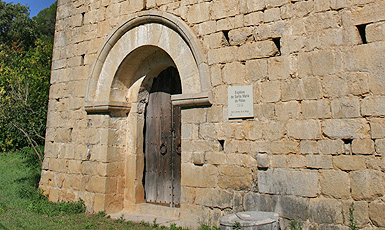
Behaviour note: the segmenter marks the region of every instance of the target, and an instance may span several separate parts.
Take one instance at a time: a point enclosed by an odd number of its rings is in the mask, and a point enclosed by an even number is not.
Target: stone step
[[[127,210],[123,210],[120,212],[109,215],[113,218],[117,219],[122,217],[126,220],[135,222],[139,223],[143,221],[147,223],[153,224],[155,219],[157,224],[168,227],[172,224],[179,226],[179,220],[180,212],[179,208],[172,208],[164,206],[152,204],[144,203],[142,204],[137,204],[134,208]]]

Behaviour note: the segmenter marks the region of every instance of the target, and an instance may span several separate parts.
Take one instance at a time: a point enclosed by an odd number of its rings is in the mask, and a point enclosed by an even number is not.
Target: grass
[[[81,201],[76,203],[71,203],[63,202],[58,204],[49,202],[36,188],[40,175],[40,168],[36,162],[31,161],[30,155],[24,150],[20,152],[6,153],[0,153],[0,230],[5,229],[76,229],[135,229],[139,230],[154,229],[169,229],[152,223],[135,223],[119,219],[115,220],[111,219],[102,212],[94,215],[85,213],[84,205]],[[174,225],[170,229],[177,230],[183,229]]]

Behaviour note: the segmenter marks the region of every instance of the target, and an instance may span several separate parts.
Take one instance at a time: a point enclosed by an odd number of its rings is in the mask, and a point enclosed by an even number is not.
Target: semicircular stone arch
[[[210,84],[208,66],[203,54],[203,50],[198,41],[185,23],[180,20],[176,17],[170,14],[151,10],[152,11],[145,11],[129,19],[116,28],[109,36],[106,40],[93,66],[89,77],[86,94],[86,108],[87,112],[107,112],[112,109],[117,110],[130,110],[131,104],[136,101],[121,95],[127,95],[130,88],[138,79],[138,75],[133,73],[153,51],[150,47],[155,47],[155,50],[163,50],[172,60],[178,70],[180,75],[183,93],[179,95],[173,95],[173,103],[185,107],[201,106],[210,104],[210,97],[209,88]],[[126,73],[122,75],[123,67],[124,66]],[[118,76],[125,76],[124,78]]]

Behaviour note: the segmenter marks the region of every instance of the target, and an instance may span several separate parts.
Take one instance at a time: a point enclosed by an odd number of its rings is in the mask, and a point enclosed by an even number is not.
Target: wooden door
[[[181,153],[181,123],[180,118],[181,114],[180,107],[172,106],[171,99],[171,94],[181,94],[181,85],[179,75],[177,71],[174,67],[170,67],[162,72],[155,78],[150,92],[149,99],[146,109],[145,130],[145,144],[144,148],[145,154],[145,174],[144,176],[145,198],[147,202],[167,205],[172,207],[179,206],[180,202]]]

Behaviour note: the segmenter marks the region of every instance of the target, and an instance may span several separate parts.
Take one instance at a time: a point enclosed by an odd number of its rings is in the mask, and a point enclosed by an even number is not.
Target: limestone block
[[[229,208],[232,207],[233,193],[229,192],[225,190],[221,190],[212,188],[200,188],[202,189],[197,189],[196,192],[195,204],[211,207]]]
[[[346,82],[346,79],[341,76],[330,75],[332,76],[324,76],[321,82],[323,88],[324,96],[329,97],[338,97],[347,95],[348,89],[349,88]]]
[[[374,201],[376,202],[371,202],[369,205],[369,216],[370,218],[377,227],[385,227],[385,219],[383,213],[385,213],[385,203],[380,201]]]
[[[49,161],[49,168],[54,171],[59,172],[67,172],[68,168],[68,161],[64,159],[52,159],[52,157]]]
[[[66,188],[74,190],[80,190],[81,186],[82,188],[80,176],[76,175],[70,175],[72,176],[68,176],[66,180],[63,183],[63,187]]]
[[[380,72],[372,73],[369,77],[369,85],[370,91],[374,93],[376,95],[385,95],[385,75],[383,71],[378,71]]]
[[[271,167],[274,168],[287,168],[288,166],[287,160],[287,156],[285,155],[274,155],[272,156]]]
[[[49,171],[43,170],[41,175],[40,184],[52,186],[54,185],[53,183],[53,179],[55,175],[53,172]]]
[[[208,188],[212,187],[216,187],[218,179],[217,180],[218,174],[218,170],[216,166],[205,164],[207,165],[200,166],[196,166],[190,163],[184,163],[182,164],[181,185],[183,186],[196,187],[204,187]]]
[[[345,225],[349,225],[350,223],[349,219],[350,215],[349,211],[352,207],[352,203],[354,209],[353,216],[357,226],[362,228],[369,223],[369,213],[368,202],[364,201],[354,201],[356,202],[348,201],[344,201],[342,202],[343,206],[343,213]]]
[[[319,141],[318,142],[318,149],[320,154],[330,154],[334,155],[342,153],[345,153],[344,144],[345,143],[341,140],[321,140]]]
[[[260,141],[256,140],[258,141],[254,141],[250,144],[251,152],[254,153],[266,153],[270,152],[270,144],[272,144],[268,141]]]
[[[103,194],[95,194],[94,203],[93,202],[94,211],[97,212],[105,211],[105,196],[107,195]]]
[[[342,215],[342,204],[334,199],[328,199],[318,198],[316,199],[311,199],[310,201],[309,214],[309,219],[317,223],[328,224],[342,224],[343,220]]]
[[[289,78],[291,72],[290,65],[289,57],[284,56],[280,56],[280,57],[269,58],[268,61],[268,74],[269,80],[272,80],[285,79]]]
[[[193,154],[192,152],[192,163],[195,165],[203,165],[205,162],[205,154],[203,153],[194,152]]]
[[[228,91],[228,87],[225,85],[220,85],[214,88],[213,89],[213,103],[219,105],[227,105],[228,101],[228,94],[227,96]]]
[[[350,73],[346,76],[347,81],[346,81],[348,86],[349,84],[348,91],[348,92],[354,95],[361,95],[365,94],[369,92],[369,77],[367,73]]]
[[[299,149],[299,153],[304,154],[314,153],[318,153],[318,143],[319,142],[315,141],[302,140],[300,143]]]
[[[244,204],[245,210],[256,211],[261,211],[272,212],[276,211],[278,204],[279,200],[278,196],[265,194],[251,193],[247,193],[244,197]]]
[[[76,174],[81,172],[82,171],[81,168],[82,166],[81,161],[77,160],[69,160],[68,163],[68,169],[70,173],[74,173]]]
[[[380,157],[381,156],[374,156],[372,157],[367,157],[365,162],[368,169],[371,169],[380,171],[384,169],[385,167],[383,164],[385,161],[385,159]]]
[[[271,22],[267,24],[261,24],[256,27],[253,34],[256,41],[261,41],[274,38],[282,37],[284,35],[283,34],[287,28],[285,27],[287,26],[284,22],[280,21],[275,21],[277,22]]]
[[[319,121],[317,120],[290,120],[287,125],[288,135],[296,139],[320,139],[321,137],[321,125]]]
[[[359,117],[361,116],[360,112],[360,108],[359,103],[360,105],[359,98],[357,97],[347,97],[345,98],[338,98],[331,101],[331,105],[332,117],[335,118],[350,118]]]
[[[217,29],[216,21],[212,21],[206,21],[197,25],[199,34],[204,35],[213,33],[218,30]]]
[[[257,162],[256,161],[251,155],[247,154],[226,154],[224,158],[225,160],[225,165],[235,166],[247,168],[252,168],[257,166]]]
[[[213,87],[217,86],[221,84],[223,84],[222,79],[221,68],[222,70],[222,65],[216,64],[218,65],[214,65],[210,66],[210,71],[211,83]]]
[[[231,16],[237,15],[239,12],[239,0],[234,0],[236,1],[217,1],[213,2],[211,9],[212,9],[211,14],[213,19],[219,19]]]
[[[297,155],[290,154],[287,158],[288,167],[293,168],[304,168],[306,163],[305,164],[306,160],[305,156]]]
[[[223,32],[219,32],[211,34],[207,36],[206,35],[204,39],[208,46],[208,48],[213,49],[219,48],[224,46],[228,46],[229,44],[224,35]]]
[[[322,123],[322,130],[325,135],[331,138],[335,138],[342,139],[346,138],[348,139],[369,137],[369,126],[366,121],[365,119],[327,119],[329,120],[324,120]]]
[[[381,68],[381,61],[379,60],[383,55],[384,50],[385,46],[379,46],[375,43],[366,44],[357,46],[350,48],[345,52],[343,53],[342,57],[344,60],[344,69],[347,71],[353,71],[360,72],[376,68]]]
[[[269,120],[275,118],[274,103],[261,103],[257,104],[254,104],[254,116],[259,119],[263,121]],[[270,134],[265,134],[271,137],[273,135],[274,137],[274,134],[268,133]],[[281,132],[277,133],[278,134]]]
[[[321,171],[320,175],[320,179],[321,193],[327,196],[330,196],[337,199],[348,199],[350,196],[350,189],[348,173],[342,171],[332,170],[324,170],[326,171]]]
[[[305,100],[301,102],[302,108],[302,113],[305,119],[314,118],[329,118],[331,117],[331,113],[330,104],[328,100]]]
[[[210,122],[219,122],[223,121],[223,107],[221,106],[211,106],[207,111],[207,121]]]
[[[263,137],[268,140],[278,140],[282,138],[284,134],[285,130],[285,126],[283,122],[276,122],[272,121],[272,122],[263,123],[262,125],[263,129]]]
[[[375,141],[375,145],[376,153],[379,154],[385,154],[385,139],[379,139]]]
[[[262,23],[264,19],[264,13],[259,11],[260,12],[253,12],[245,15],[244,18],[244,22],[245,26],[251,26]],[[243,1],[240,2],[249,1],[251,1],[252,0],[245,0]],[[262,1],[258,1],[258,4],[259,3],[263,2]],[[253,1],[253,2],[257,3],[257,1]]]
[[[275,56],[278,52],[278,48],[272,40],[266,40],[264,41],[259,41],[245,44],[239,47],[238,54],[238,59],[241,61],[252,59],[262,58]]]
[[[224,83],[229,84],[244,84],[245,78],[244,80],[245,72],[245,65],[239,62],[235,62],[226,64],[222,70],[222,74]]]
[[[212,123],[203,123],[199,125],[199,132],[198,134],[200,139],[204,139],[209,140],[216,138],[217,136],[216,126]]]
[[[346,171],[358,170],[362,170],[366,168],[365,162],[365,158],[364,156],[350,155],[341,155],[339,156],[334,156],[333,159],[333,165],[337,168]]]
[[[361,108],[361,112],[363,116],[378,116],[385,115],[385,97],[383,96],[370,96],[372,97],[367,97],[362,101]]]
[[[219,143],[215,140],[183,140],[182,143],[182,151],[191,152],[199,152],[218,151],[219,149]]]
[[[282,82],[282,99],[283,101],[296,100],[300,100],[304,99],[304,88],[303,83],[301,79],[289,79]]]
[[[240,0],[239,2],[240,6],[239,6],[241,14],[242,13],[246,13],[263,10],[265,6],[265,2],[263,1],[244,0]]]
[[[217,20],[217,31],[219,31],[230,30],[235,28],[234,23],[234,18],[226,17],[228,18],[222,18],[224,19]]]
[[[311,171],[299,171],[279,169],[270,169],[266,171],[260,171],[258,174],[258,184],[259,192],[264,193],[272,194],[291,195],[295,195],[307,197],[316,197],[318,192],[318,177],[317,172]]]
[[[284,140],[280,141],[275,141],[271,142],[271,152],[274,154],[280,154],[297,153],[298,151],[298,147],[299,145],[297,141],[287,140]]]
[[[196,123],[197,124],[201,123],[206,122],[206,110],[202,108],[192,108],[190,109],[184,109],[180,112],[182,112],[182,123],[188,123],[192,124]]]
[[[315,76],[335,74],[339,67],[339,61],[337,58],[335,53],[331,51],[314,51],[316,52],[304,53],[299,54],[299,76]]]
[[[97,170],[97,166],[99,163],[100,162],[92,161],[85,161],[81,163],[81,164],[82,171],[81,172],[86,175],[98,175]]]
[[[264,21],[265,23],[280,20],[280,12],[281,12],[279,8],[271,8],[266,10],[265,9],[264,16]]]
[[[329,10],[331,6],[330,5],[330,0],[322,0],[314,2],[314,8],[315,12],[318,12],[325,11]]]
[[[294,17],[302,17],[309,14],[313,9],[314,2],[302,1],[297,1],[299,2],[295,2],[295,4],[290,5],[291,9],[291,13],[293,16]]]
[[[252,185],[252,176],[250,168],[246,168],[238,166],[219,166],[218,169],[218,185],[219,187],[224,189],[239,190],[249,190]]]
[[[261,85],[261,98],[262,102],[275,102],[280,100],[281,96],[281,92],[280,81],[269,81],[265,82],[262,82]]]
[[[291,102],[278,102],[275,107],[275,109],[278,120],[283,120],[296,119],[299,117],[300,113],[300,106],[299,102],[293,101],[289,101]]]
[[[348,7],[351,5],[351,1],[347,0],[332,0],[330,1],[331,7],[332,9],[336,10]]]
[[[263,79],[267,76],[267,63],[266,59],[259,59],[255,60],[252,60],[246,61],[246,79],[252,81],[257,81]]]
[[[195,4],[188,8],[187,16],[187,20],[191,23],[198,23],[202,22],[207,21],[209,20],[210,12],[210,3],[208,2],[203,2],[201,3]]]
[[[262,128],[260,123],[252,122],[242,122],[242,125],[237,125],[235,128],[235,138],[238,139],[254,140],[261,139],[262,137]]]
[[[379,23],[374,23],[367,25],[366,30],[366,34],[367,42],[370,43],[370,42],[383,41],[385,40],[385,23],[383,22],[377,22]]]
[[[375,150],[374,141],[371,139],[354,139],[352,143],[352,152],[355,154],[373,154]]]
[[[246,27],[238,29],[230,30],[228,34],[229,38],[230,45],[240,45],[244,44],[247,40],[251,40],[248,38],[250,38],[252,34],[252,30],[251,27]]]
[[[281,196],[278,201],[278,210],[280,210],[280,216],[284,218],[299,220],[304,220],[308,219],[309,215],[309,200],[311,199],[293,196]]]
[[[231,47],[225,47],[217,49],[210,49],[208,52],[208,61],[209,65],[215,64],[218,63],[226,63],[234,61],[236,59],[238,51],[238,47],[234,46],[229,46]]]
[[[256,158],[257,162],[258,169],[259,168],[269,168],[270,164],[270,160],[269,155],[265,154],[257,154]]]
[[[327,155],[307,155],[306,158],[306,166],[307,168],[316,169],[329,169],[333,168],[332,157],[333,156]]]
[[[91,176],[88,182],[85,186],[86,187],[86,191],[94,193],[105,193],[106,191],[106,187],[107,179],[108,178],[104,177],[93,176],[92,178]]]
[[[318,78],[309,77],[307,78],[303,78],[304,94],[304,98],[307,99],[320,99],[322,96],[322,89],[320,81]]]
[[[382,172],[371,170],[361,170],[355,171],[350,173],[350,178],[352,195],[353,199],[358,200],[373,200],[377,198],[385,195],[385,184],[384,173]]]
[[[289,0],[265,0],[265,4],[267,8],[277,7],[281,6],[290,2]]]

